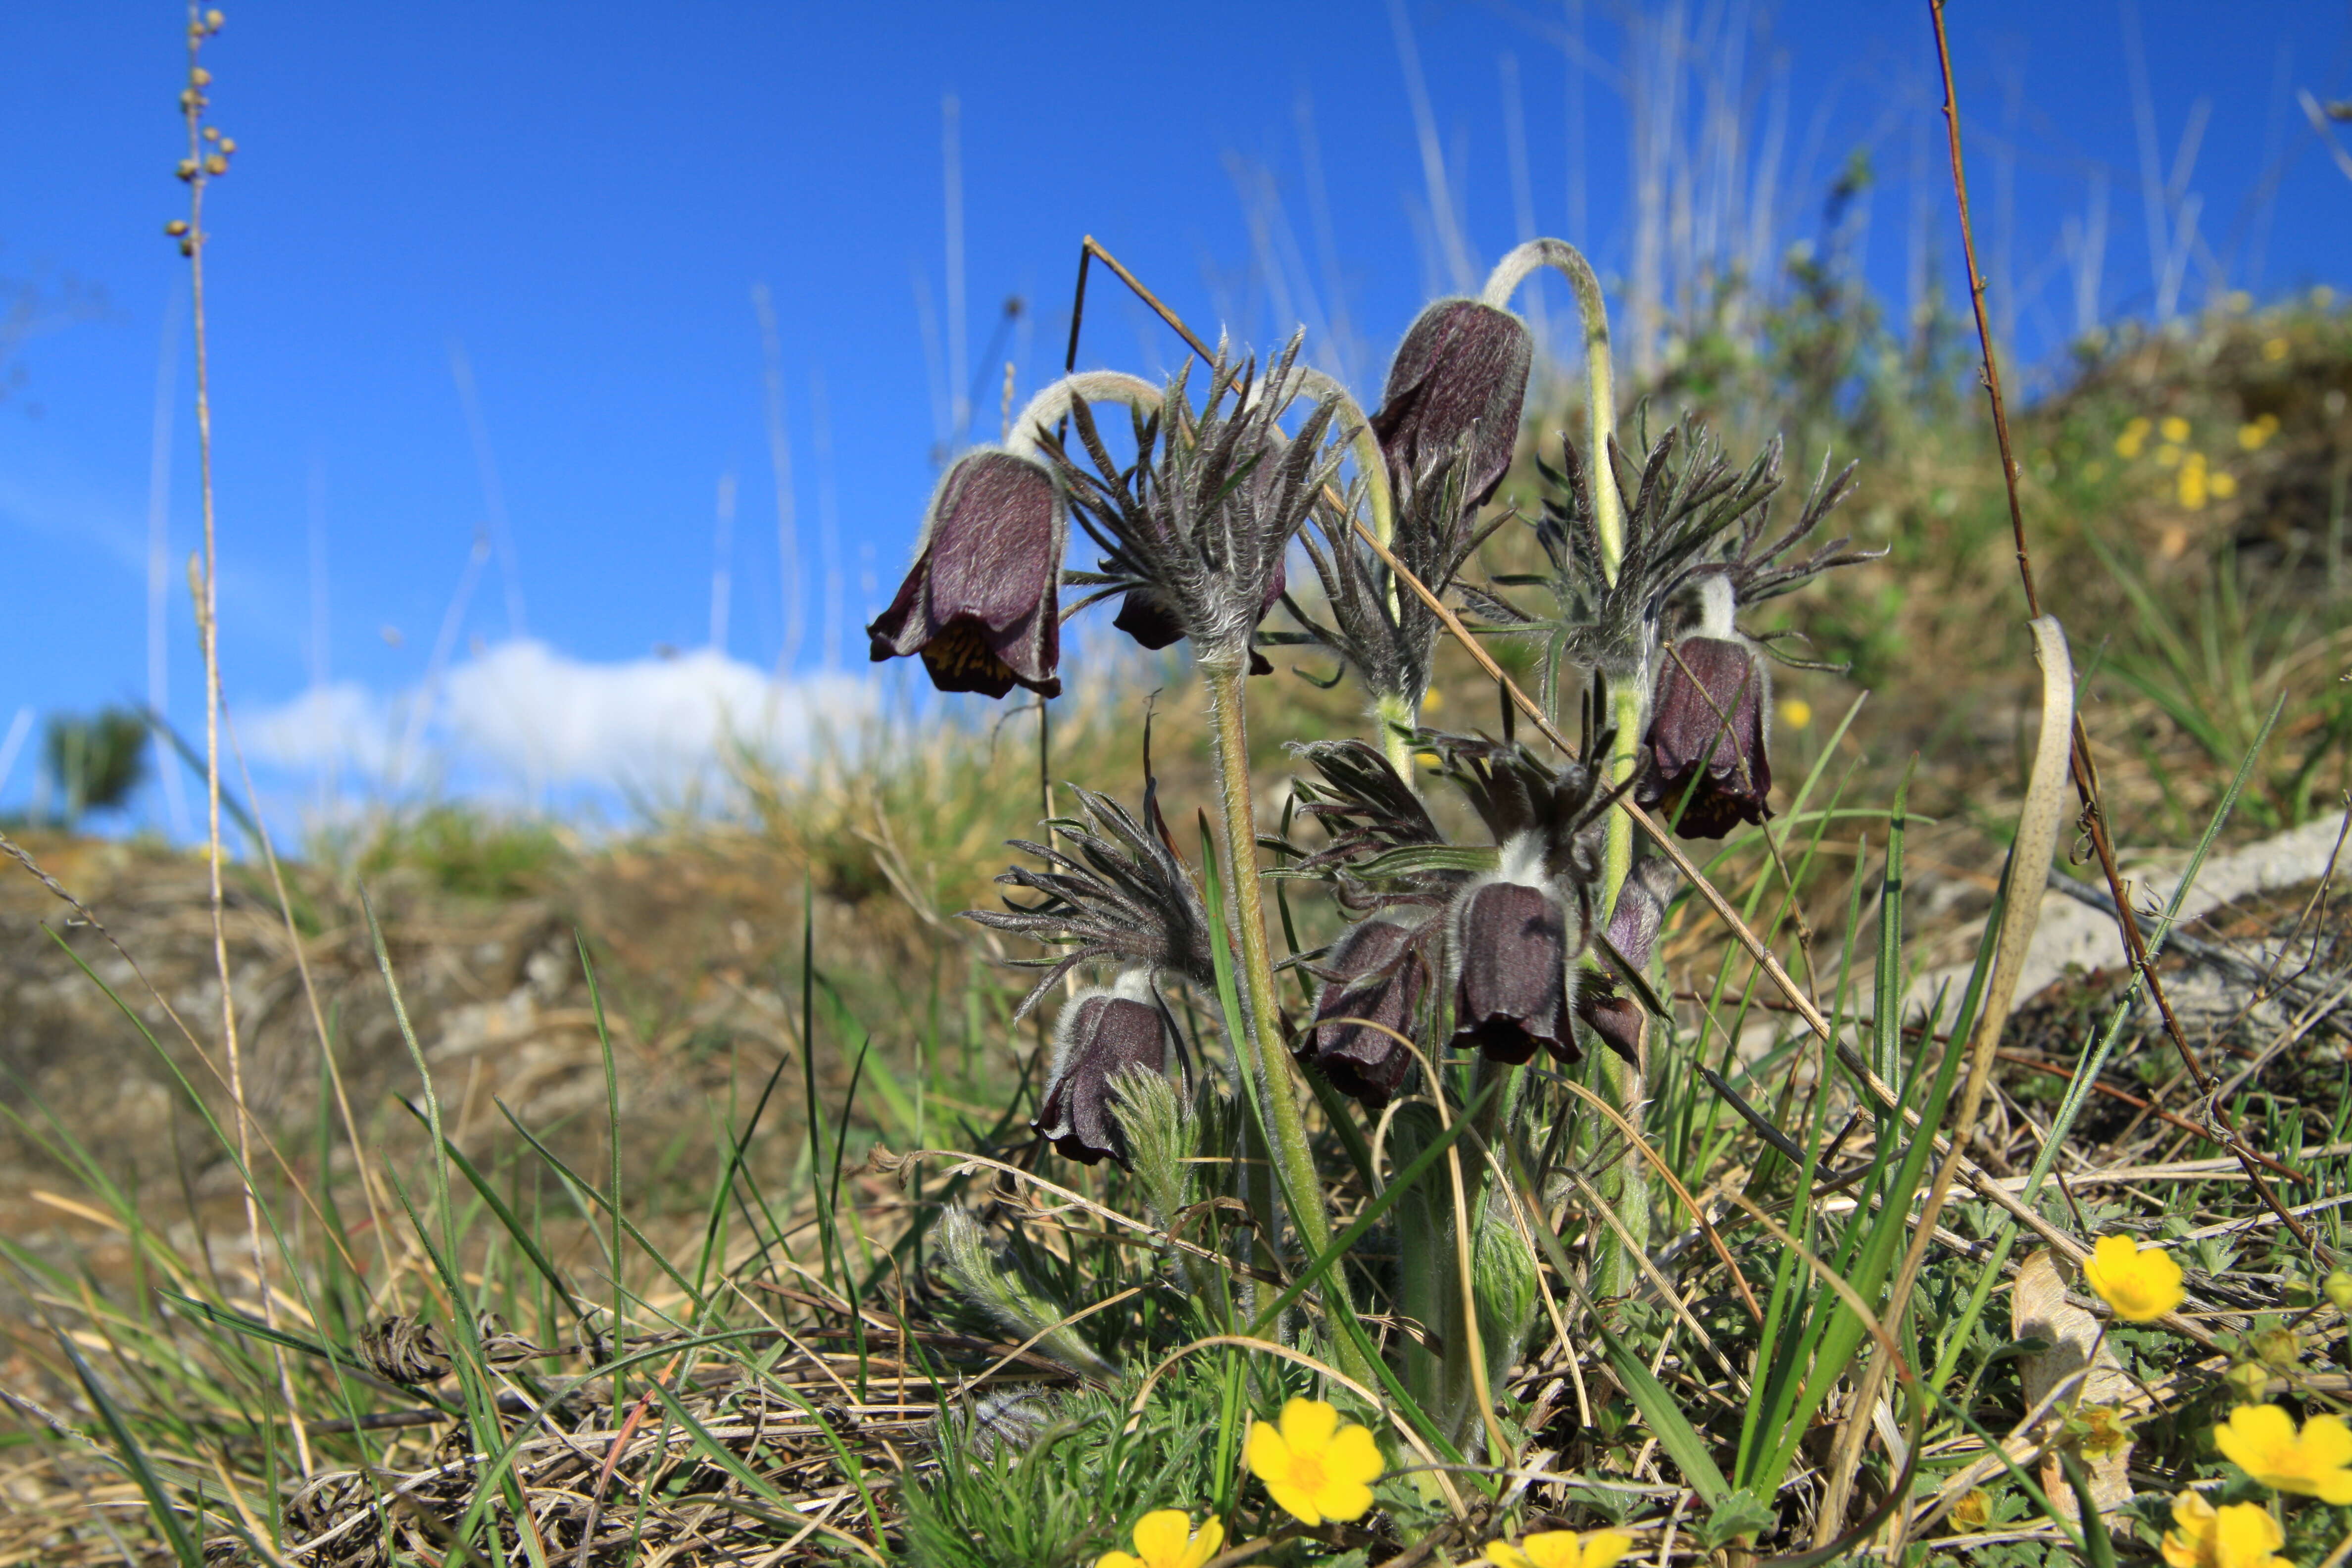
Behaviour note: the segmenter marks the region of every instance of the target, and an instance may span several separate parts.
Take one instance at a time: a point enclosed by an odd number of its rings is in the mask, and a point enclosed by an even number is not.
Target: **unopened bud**
[[[2270,1373],[2257,1362],[2242,1361],[2232,1365],[2224,1378],[2241,1401],[2251,1404],[2260,1402],[2271,1380]]]
[[[220,151],[225,154],[233,155],[236,151],[236,143],[234,138],[224,137],[220,140],[219,144]]]
[[[194,159],[184,159],[178,163],[176,171],[178,177],[184,181],[194,179],[199,167]]]
[[[164,226],[164,232],[168,236],[176,237],[186,235],[190,226],[184,219],[173,219]]]
[[[2282,1299],[2287,1305],[2300,1309],[2315,1305],[2319,1298],[2317,1289],[2311,1280],[2298,1274],[2287,1276],[2282,1286]]]
[[[2329,1302],[2340,1311],[2352,1315],[2352,1272],[2338,1268],[2330,1272],[2322,1283],[2322,1289]]]
[[[205,160],[205,169],[207,174],[215,176],[225,174],[228,166],[226,158],[215,153]]]
[[[211,73],[203,67],[194,67],[190,72],[190,82],[199,88],[209,84],[213,79]]]
[[[178,99],[179,105],[184,111],[192,111],[200,106],[203,101],[202,95],[191,87],[183,90]]]
[[[205,24],[209,31],[216,33],[225,26],[225,16],[223,12],[217,8],[208,9],[205,16]]]
[[[2299,1362],[2302,1352],[2301,1337],[2292,1330],[2279,1328],[2262,1331],[2252,1336],[2252,1348],[2254,1354],[2262,1363],[2282,1371],[2292,1370]]]
[[[220,138],[220,133],[217,128],[207,126],[204,130],[202,134],[205,140],[211,142],[218,142]]]
[[[195,248],[194,239],[184,238],[180,243],[179,248],[180,254],[184,257],[193,257]]]

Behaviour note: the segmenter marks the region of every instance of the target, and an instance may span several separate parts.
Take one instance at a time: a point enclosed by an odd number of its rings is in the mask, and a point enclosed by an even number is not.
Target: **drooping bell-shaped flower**
[[[1665,904],[1674,892],[1680,875],[1671,862],[1654,856],[1638,860],[1620,889],[1604,935],[1607,947],[1634,973],[1646,975],[1652,963]],[[1615,975],[1605,972],[1587,976],[1576,997],[1575,1015],[1597,1038],[1624,1059],[1639,1064],[1647,1016],[1641,1003]]]
[[[1645,770],[1636,790],[1636,804],[1659,809],[1687,837],[1719,838],[1741,823],[1760,824],[1771,815],[1767,803],[1771,780],[1766,731],[1770,681],[1762,661],[1747,640],[1691,636],[1664,647],[1651,722],[1643,742]]]
[[[1770,816],[1767,803],[1770,784],[1767,733],[1771,683],[1763,658],[1735,625],[1736,594],[1732,573],[1708,570],[1688,583],[1682,633],[1659,647],[1650,721],[1641,747],[1643,768],[1634,796],[1637,805],[1658,809],[1686,837],[1720,838],[1741,822],[1760,824]]]
[[[1456,901],[1452,916],[1455,1021],[1452,1044],[1458,1048],[1475,1048],[1493,1060],[1513,1064],[1526,1063],[1540,1045],[1567,1063],[1581,1059],[1570,1021],[1566,971],[1570,956],[1567,910],[1548,887],[1509,878],[1512,858],[1507,850],[1504,877],[1475,885]]]
[[[1173,1027],[1145,972],[1129,972],[1109,989],[1083,992],[1066,1005],[1058,1022],[1046,1088],[1033,1129],[1067,1158],[1093,1165],[1108,1155],[1125,1167],[1129,1163],[1125,1136],[1113,1111],[1113,1076],[1130,1067],[1165,1073],[1175,1044]]]
[[[891,605],[867,627],[873,661],[919,653],[934,685],[942,691],[975,691],[1001,699],[1017,684],[1048,697],[1058,695],[1058,587],[1067,522],[1062,494],[1050,469],[1028,458],[999,449],[976,449],[961,457],[944,476],[930,505],[914,563]]]
[[[1418,475],[1427,463],[1466,441],[1471,450],[1462,486],[1467,506],[1474,509],[1489,500],[1507,472],[1515,447],[1533,353],[1532,335],[1518,316],[1469,299],[1451,299],[1427,306],[1409,329],[1390,368],[1381,405],[1370,421],[1394,476]]]
[[[1316,1022],[1299,1035],[1294,1050],[1300,1060],[1318,1066],[1333,1086],[1375,1110],[1384,1108],[1412,1068],[1412,1055],[1399,1036],[1410,1037],[1428,985],[1429,971],[1416,939],[1421,934],[1394,921],[1374,918],[1362,921],[1336,943],[1321,967],[1327,979],[1317,1004]]]

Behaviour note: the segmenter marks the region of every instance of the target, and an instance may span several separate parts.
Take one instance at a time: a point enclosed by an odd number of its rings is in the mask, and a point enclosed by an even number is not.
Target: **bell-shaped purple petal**
[[[1581,1059],[1569,1022],[1566,992],[1566,919],[1559,901],[1539,888],[1499,880],[1475,887],[1456,905],[1453,932],[1456,972],[1454,1047],[1476,1048],[1491,1059],[1512,1064],[1528,1062],[1540,1045],[1568,1063]]]
[[[1767,802],[1770,783],[1765,718],[1769,700],[1769,677],[1752,648],[1744,640],[1691,636],[1664,647],[1649,730],[1643,741],[1645,767],[1633,798],[1643,808],[1660,808],[1685,837],[1720,838],[1740,823],[1760,824],[1770,816]]]
[[[1428,984],[1428,968],[1416,943],[1417,933],[1392,921],[1372,918],[1359,923],[1336,943],[1323,964],[1327,978],[1317,1005],[1316,1022],[1298,1036],[1294,1051],[1301,1061],[1313,1063],[1336,1088],[1375,1110],[1384,1108],[1414,1065],[1412,1054],[1396,1036],[1411,1036]]]
[[[1468,437],[1473,447],[1464,479],[1469,506],[1483,505],[1500,485],[1511,464],[1532,360],[1532,335],[1517,315],[1478,301],[1455,298],[1427,306],[1409,329],[1391,366],[1381,405],[1369,420],[1394,475],[1410,475]]]
[[[1125,1167],[1129,1163],[1124,1135],[1113,1112],[1113,1076],[1130,1066],[1164,1073],[1173,1041],[1166,1015],[1151,996],[1125,994],[1137,987],[1123,984],[1119,991],[1082,993],[1065,1007],[1058,1025],[1047,1087],[1033,1129],[1067,1158],[1092,1165],[1108,1155]]]
[[[1607,943],[1630,969],[1644,974],[1650,970],[1667,901],[1680,879],[1671,863],[1654,857],[1639,860],[1621,888],[1605,932]],[[1638,1065],[1647,1021],[1646,1011],[1614,975],[1605,973],[1586,975],[1577,995],[1573,1011],[1597,1038],[1622,1058]]]
[[[1186,635],[1180,618],[1151,588],[1141,586],[1129,589],[1122,596],[1120,608],[1112,624],[1145,648],[1157,651],[1182,639]],[[1259,609],[1259,619],[1270,613],[1286,588],[1286,565],[1277,560]],[[1271,674],[1275,667],[1254,647],[1250,650],[1251,675]]]
[[[873,661],[919,653],[934,685],[942,691],[973,691],[1002,698],[1017,684],[1049,697],[1058,695],[1058,587],[1066,522],[1061,495],[1051,472],[1035,461],[1002,450],[982,449],[966,454],[950,468],[933,500],[917,557],[891,605],[867,627]]]

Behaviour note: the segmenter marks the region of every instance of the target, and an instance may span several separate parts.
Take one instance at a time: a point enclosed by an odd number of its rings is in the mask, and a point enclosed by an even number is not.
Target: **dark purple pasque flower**
[[[1297,1037],[1294,1054],[1318,1068],[1333,1086],[1376,1111],[1385,1107],[1413,1067],[1412,1054],[1396,1036],[1411,1036],[1430,976],[1414,931],[1393,921],[1371,917],[1359,923],[1335,944],[1322,966],[1326,980],[1316,1008],[1316,1022]]]
[[[1605,933],[1605,943],[1630,971],[1645,974],[1649,972],[1666,903],[1679,880],[1679,873],[1669,861],[1651,856],[1637,862],[1621,889]],[[1639,1064],[1648,1014],[1638,1000],[1610,972],[1586,975],[1575,1001],[1576,1016],[1598,1039],[1627,1061]]]
[[[1152,588],[1140,586],[1131,588],[1122,596],[1120,608],[1111,624],[1146,649],[1157,651],[1185,638],[1184,626]],[[1279,602],[1286,588],[1286,566],[1277,559],[1260,606],[1260,621]],[[1253,647],[1249,654],[1251,675],[1271,674],[1276,667]]]
[[[1381,406],[1369,419],[1394,476],[1418,475],[1425,465],[1468,439],[1472,447],[1462,486],[1467,508],[1483,505],[1498,488],[1511,463],[1532,359],[1532,335],[1517,315],[1470,299],[1440,300],[1424,310],[1408,331],[1389,370]]]
[[[1633,798],[1643,808],[1661,808],[1684,837],[1720,838],[1740,823],[1762,824],[1770,815],[1767,802],[1770,783],[1765,718],[1769,701],[1769,678],[1751,646],[1735,635],[1730,637],[1695,636],[1664,645],[1650,726],[1643,743],[1644,767]]]
[[[1453,933],[1455,976],[1455,1025],[1452,1044],[1457,1048],[1476,1048],[1491,1059],[1514,1065],[1527,1062],[1539,1044],[1568,1063],[1581,1059],[1569,1020],[1566,979],[1568,952],[1566,914],[1560,903],[1544,889],[1510,880],[1496,880],[1474,887],[1454,906]]]
[[[1125,974],[1111,990],[1082,993],[1066,1005],[1058,1022],[1047,1086],[1033,1129],[1067,1158],[1092,1165],[1108,1155],[1124,1167],[1129,1165],[1125,1137],[1113,1112],[1115,1075],[1130,1067],[1165,1073],[1174,1040],[1172,1027],[1145,973]]]
[[[1017,684],[1048,697],[1058,695],[1058,584],[1067,522],[1062,495],[1050,470],[1034,460],[999,449],[979,449],[965,454],[950,468],[931,502],[915,561],[892,604],[867,627],[873,661],[919,653],[935,687],[943,691],[975,691],[1001,699]]]

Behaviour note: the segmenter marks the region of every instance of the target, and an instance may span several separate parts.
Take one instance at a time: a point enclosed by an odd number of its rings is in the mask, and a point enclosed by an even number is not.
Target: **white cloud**
[[[789,756],[827,728],[849,732],[878,707],[878,691],[872,679],[836,673],[786,680],[708,648],[671,658],[599,663],[572,658],[532,639],[506,642],[451,669],[434,690],[415,689],[386,699],[347,682],[314,689],[241,724],[257,755],[288,769],[348,768],[397,788],[429,772],[456,776],[489,775],[533,792],[572,785],[670,792],[707,773],[730,744]]]

